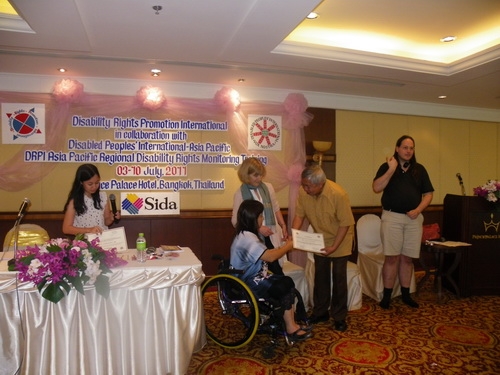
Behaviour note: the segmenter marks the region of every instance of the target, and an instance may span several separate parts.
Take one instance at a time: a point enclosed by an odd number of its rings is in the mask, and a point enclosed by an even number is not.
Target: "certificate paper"
[[[100,241],[99,240],[99,245],[105,250],[110,250],[114,248],[116,249],[117,253],[121,253],[127,251],[128,247],[124,227],[118,227],[106,230],[105,230],[99,235],[94,234],[90,233],[87,234],[87,239],[90,241],[98,237]]]
[[[307,251],[312,252],[323,254],[321,250],[325,247],[324,242],[324,238],[322,233],[312,233],[295,229],[292,229],[293,244],[294,248]]]

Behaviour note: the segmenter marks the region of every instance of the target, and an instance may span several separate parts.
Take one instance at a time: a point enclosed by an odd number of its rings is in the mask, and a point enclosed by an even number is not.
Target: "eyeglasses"
[[[309,189],[317,187],[320,184],[306,183],[302,183],[301,186],[305,189]]]

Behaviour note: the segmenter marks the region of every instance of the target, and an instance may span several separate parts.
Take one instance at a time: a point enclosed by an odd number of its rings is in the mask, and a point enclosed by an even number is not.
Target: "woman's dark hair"
[[[396,142],[396,147],[401,147],[401,144],[404,140],[409,139],[412,141],[414,146],[415,146],[415,142],[413,138],[411,136],[407,135],[402,135]],[[415,153],[414,151],[412,158],[410,159],[410,163],[413,164],[417,163]],[[396,150],[395,150],[393,155],[395,159],[399,161],[398,154]]]
[[[67,200],[64,207],[64,212],[66,211],[68,206],[69,202],[73,199],[75,211],[76,211],[77,215],[81,215],[85,213],[87,209],[84,200],[84,193],[83,182],[87,181],[96,175],[100,177],[97,167],[92,164],[83,164],[77,169],[74,181],[70,192]],[[100,197],[100,188],[98,188],[92,196],[93,201],[95,209],[102,209]]]
[[[258,236],[258,228],[259,230],[258,220],[259,216],[263,213],[264,207],[262,203],[256,200],[244,200],[239,207],[237,215],[236,234],[238,234],[244,231],[248,231]]]
[[[396,143],[396,147],[401,147],[402,142],[407,139],[409,139],[413,142],[413,146],[415,146],[415,142],[413,138],[411,136],[407,135],[403,135],[398,139]],[[420,181],[421,176],[420,169],[415,168],[411,168],[411,175],[417,182]],[[413,154],[413,155],[409,162],[412,166],[416,165],[417,163],[415,154],[415,150]],[[395,150],[394,154],[394,158],[399,161],[398,154],[396,150]],[[401,168],[397,168],[397,173],[402,173]]]

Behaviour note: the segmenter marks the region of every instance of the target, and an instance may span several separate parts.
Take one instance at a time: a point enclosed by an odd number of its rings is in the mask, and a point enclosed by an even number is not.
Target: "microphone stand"
[[[463,197],[464,196],[466,196],[466,194],[464,186],[463,181],[460,181],[460,184]]]
[[[21,222],[24,217],[25,213],[21,211],[18,216],[14,225],[13,231],[14,239],[14,255],[13,259],[9,260],[8,263],[9,269],[10,267],[11,263],[14,267],[17,256],[18,246],[18,241],[20,225]],[[19,317],[20,329],[23,342],[26,338],[25,334],[24,327],[21,310],[21,304],[19,296],[18,278],[16,274],[15,280],[16,284],[17,307],[19,313]],[[24,361],[24,356],[21,351],[20,361],[17,369],[14,374],[16,375],[20,374],[21,369]],[[10,246],[10,240],[9,243]],[[23,344],[24,347],[24,341]]]
[[[18,247],[18,243],[19,231],[20,224],[24,216],[24,213],[21,213],[15,223],[14,228],[14,259],[16,259]]]
[[[460,173],[457,173],[456,176],[458,178],[461,189],[462,195],[465,196],[466,196],[466,194],[462,178]]]

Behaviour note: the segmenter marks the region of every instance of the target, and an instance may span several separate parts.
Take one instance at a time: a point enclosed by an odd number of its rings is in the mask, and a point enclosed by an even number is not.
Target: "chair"
[[[347,266],[348,301],[347,307],[349,311],[360,309],[362,306],[362,281],[358,267],[355,263],[348,261]],[[312,292],[314,290],[314,277],[315,271],[314,264],[315,262],[313,253],[308,252],[307,261],[305,268],[306,277],[309,288]],[[312,293],[309,293],[309,300],[304,299],[304,303],[311,308],[314,306]]]
[[[309,299],[309,286],[306,278],[305,269],[302,267],[288,260],[287,256],[284,256],[282,267],[284,274],[292,278],[295,284],[295,287],[301,295],[307,307]]]
[[[17,241],[18,249],[22,249],[28,246],[41,245],[48,241],[50,238],[46,230],[40,226],[35,224],[22,224],[19,226],[18,243]],[[13,249],[14,243],[14,228],[10,229],[5,238],[3,248],[4,252]]]
[[[381,220],[379,216],[372,214],[366,214],[361,217],[356,224],[358,248],[358,258],[357,262],[361,277],[363,294],[368,296],[377,301],[381,301],[383,294],[384,284],[383,286],[382,272],[385,256],[384,256],[380,233]],[[393,298],[401,294],[401,290],[398,277],[396,280],[393,290],[392,296]],[[413,273],[410,286],[410,293],[416,292],[415,274]]]

